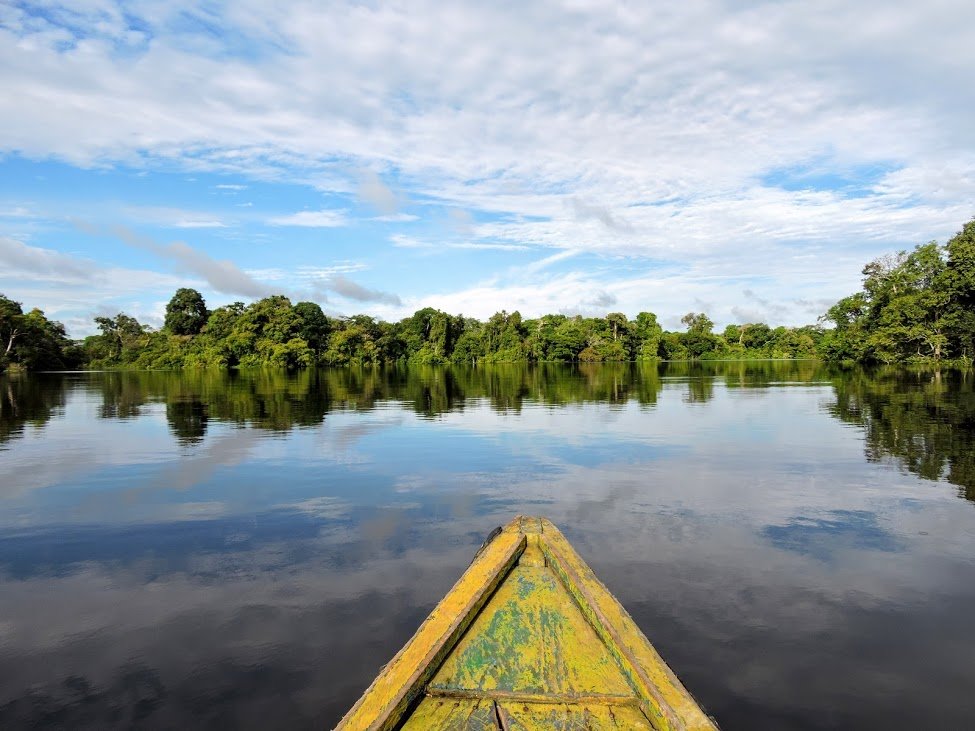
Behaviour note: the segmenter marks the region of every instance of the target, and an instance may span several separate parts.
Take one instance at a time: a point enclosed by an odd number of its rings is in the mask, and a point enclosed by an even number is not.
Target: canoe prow
[[[717,727],[672,672],[628,614],[548,519],[519,515],[482,547],[472,564],[336,727],[336,731],[391,731],[395,729],[489,729],[499,730],[559,728],[614,729],[654,729],[658,731],[714,731]]]

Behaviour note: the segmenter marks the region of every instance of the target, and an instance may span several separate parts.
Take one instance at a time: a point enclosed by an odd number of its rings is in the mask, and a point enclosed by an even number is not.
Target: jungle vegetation
[[[824,360],[884,363],[916,362],[954,360],[970,365],[975,354],[975,218],[943,246],[935,241],[870,262],[863,269],[863,287],[860,291],[842,299],[827,311],[823,318],[836,326],[825,333],[820,349]]]
[[[77,343],[69,340],[61,323],[49,320],[38,308],[25,313],[21,305],[0,294],[0,369],[11,366],[29,370],[87,367],[128,367],[146,369],[263,366],[297,368],[320,365],[488,363],[501,362],[607,362],[700,359],[809,358],[867,363],[932,362],[952,361],[970,364],[975,350],[975,218],[943,246],[933,242],[872,261],[863,268],[863,290],[840,300],[814,325],[774,328],[764,323],[731,324],[718,334],[707,314],[690,312],[681,319],[686,331],[664,331],[653,312],[640,312],[632,321],[622,312],[593,317],[553,314],[527,320],[518,312],[499,311],[485,321],[427,307],[394,324],[365,315],[328,318],[316,302],[293,302],[279,294],[247,304],[239,302],[209,310],[199,291],[180,288],[167,305],[164,327],[155,330],[125,313],[93,318],[100,332]]]
[[[508,362],[608,362],[730,358],[814,358],[823,333],[820,327],[772,328],[765,324],[731,325],[718,335],[710,318],[699,312],[684,316],[687,332],[665,332],[653,313],[641,312],[632,321],[620,312],[600,317],[552,315],[526,320],[517,312],[500,311],[485,321],[425,308],[394,324],[363,315],[340,318],[327,317],[316,302],[293,302],[279,294],[246,305],[240,301],[208,311],[198,291],[180,288],[169,303],[164,327],[154,330],[125,313],[94,319],[100,332],[74,345],[64,337],[62,327],[43,318],[39,310],[31,317],[44,322],[60,337],[40,355],[26,359],[32,337],[19,335],[9,360],[29,369],[69,367],[71,363],[97,368],[172,369],[186,367],[304,367],[402,363],[419,364],[470,364]],[[5,299],[11,310],[19,310],[19,305]]]

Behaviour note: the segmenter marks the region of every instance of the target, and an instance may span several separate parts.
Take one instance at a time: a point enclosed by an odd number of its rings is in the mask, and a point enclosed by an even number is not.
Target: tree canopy
[[[81,364],[81,354],[67,338],[64,326],[59,322],[49,320],[42,310],[35,308],[25,314],[20,304],[0,293],[0,371],[12,366],[32,370],[74,368]]]
[[[165,327],[172,333],[178,335],[195,335],[200,333],[207,321],[208,313],[204,299],[197,290],[189,288],[179,288],[166,306]]]
[[[975,218],[943,246],[934,241],[872,261],[863,268],[863,287],[861,291],[844,298],[828,310],[823,319],[835,325],[824,339],[822,354],[826,359],[889,363],[957,360],[971,363],[975,349]]]

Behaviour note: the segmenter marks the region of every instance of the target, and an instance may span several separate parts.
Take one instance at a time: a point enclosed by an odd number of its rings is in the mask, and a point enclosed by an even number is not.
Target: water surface
[[[519,513],[546,515],[557,523],[722,728],[965,728],[975,715],[975,391],[972,376],[955,372],[841,371],[806,362],[464,368],[327,370],[290,374],[275,372],[87,373],[0,378],[0,728],[331,727],[462,572],[486,533]]]

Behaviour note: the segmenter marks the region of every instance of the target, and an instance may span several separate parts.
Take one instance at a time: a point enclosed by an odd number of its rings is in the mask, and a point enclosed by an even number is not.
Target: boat
[[[518,516],[503,528],[496,529],[478,551],[472,563],[403,648],[391,660],[337,726],[335,731],[529,730],[544,729],[652,729],[656,731],[715,731],[718,727],[676,677],[626,611],[588,567],[554,524],[545,518]]]

